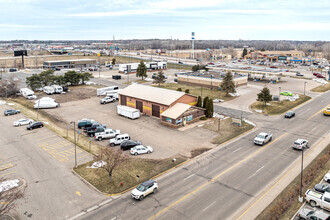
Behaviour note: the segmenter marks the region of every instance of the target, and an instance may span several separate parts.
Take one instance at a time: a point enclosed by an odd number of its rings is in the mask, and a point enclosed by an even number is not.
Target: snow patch
[[[15,180],[8,180],[0,183],[0,192],[4,192],[16,187],[20,186],[18,185],[19,181],[18,179],[13,179]]]
[[[85,167],[88,168],[98,168],[102,167],[107,163],[103,161],[96,161],[98,162],[94,162],[91,167]]]

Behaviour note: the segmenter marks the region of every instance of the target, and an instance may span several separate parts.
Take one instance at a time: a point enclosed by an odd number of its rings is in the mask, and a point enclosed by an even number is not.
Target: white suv
[[[303,139],[297,139],[293,144],[292,146],[294,149],[301,150],[304,148],[308,148],[308,141]]]
[[[330,169],[328,172],[324,177],[324,181],[330,183]]]
[[[130,136],[127,134],[121,134],[119,135],[118,135],[114,138],[110,139],[109,142],[110,146],[114,147],[113,146],[121,144],[122,142],[126,140],[130,140]]]
[[[131,197],[135,199],[142,200],[148,195],[152,193],[156,193],[158,189],[158,185],[156,181],[152,180],[147,180],[149,181],[144,182],[134,189],[131,193]]]

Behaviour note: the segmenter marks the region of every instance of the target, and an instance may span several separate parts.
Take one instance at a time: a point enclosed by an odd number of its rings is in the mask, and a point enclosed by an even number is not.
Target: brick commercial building
[[[123,105],[135,108],[140,110],[140,112],[150,116],[154,116],[160,118],[162,113],[177,103],[182,103],[187,104],[194,107],[197,103],[197,97],[186,93],[172,90],[149,86],[138,84],[133,84],[123,89],[118,92],[119,96],[119,101],[120,105]]]

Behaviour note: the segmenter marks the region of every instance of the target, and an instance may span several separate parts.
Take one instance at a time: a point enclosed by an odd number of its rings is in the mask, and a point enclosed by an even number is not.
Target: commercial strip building
[[[193,120],[205,115],[205,110],[202,108],[193,107],[197,104],[197,97],[183,92],[150,86],[143,85],[139,84],[133,84],[119,91],[119,101],[120,105],[128,106],[134,108],[139,109],[141,113],[147,115],[156,117],[161,118],[163,122],[172,125],[177,126],[184,125],[184,123],[192,122]]]
[[[178,83],[193,85],[204,87],[213,88],[218,88],[221,84],[226,73],[227,72],[206,71],[196,71],[198,72],[193,72],[177,73],[177,77]],[[246,85],[248,81],[248,75],[246,74],[241,74],[236,72],[232,72],[233,76],[233,80],[236,86]]]
[[[138,67],[140,63],[127,63],[123,64],[119,64],[119,73],[136,73]],[[167,62],[145,62],[144,64],[146,65],[147,71],[152,71],[163,70],[167,69]]]
[[[76,60],[66,60],[48,61],[44,61],[43,66],[44,70],[45,69],[55,70],[57,68],[78,68],[91,66],[96,65],[96,60],[94,59],[80,59]]]

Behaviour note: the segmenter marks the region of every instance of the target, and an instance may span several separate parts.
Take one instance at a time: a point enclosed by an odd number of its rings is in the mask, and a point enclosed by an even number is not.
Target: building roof
[[[94,59],[76,59],[74,60],[62,60],[48,61],[44,61],[45,63],[48,62],[46,63],[51,63],[66,62],[75,62],[90,61],[97,61]]]
[[[150,86],[133,83],[133,84],[119,91],[118,94],[136,98],[139,99],[148,101],[169,106],[170,105],[185,94],[184,92],[177,91],[161,88]]]
[[[169,108],[161,114],[161,116],[173,119],[176,119],[190,108],[191,106],[187,104],[181,103],[176,103],[175,105]]]

